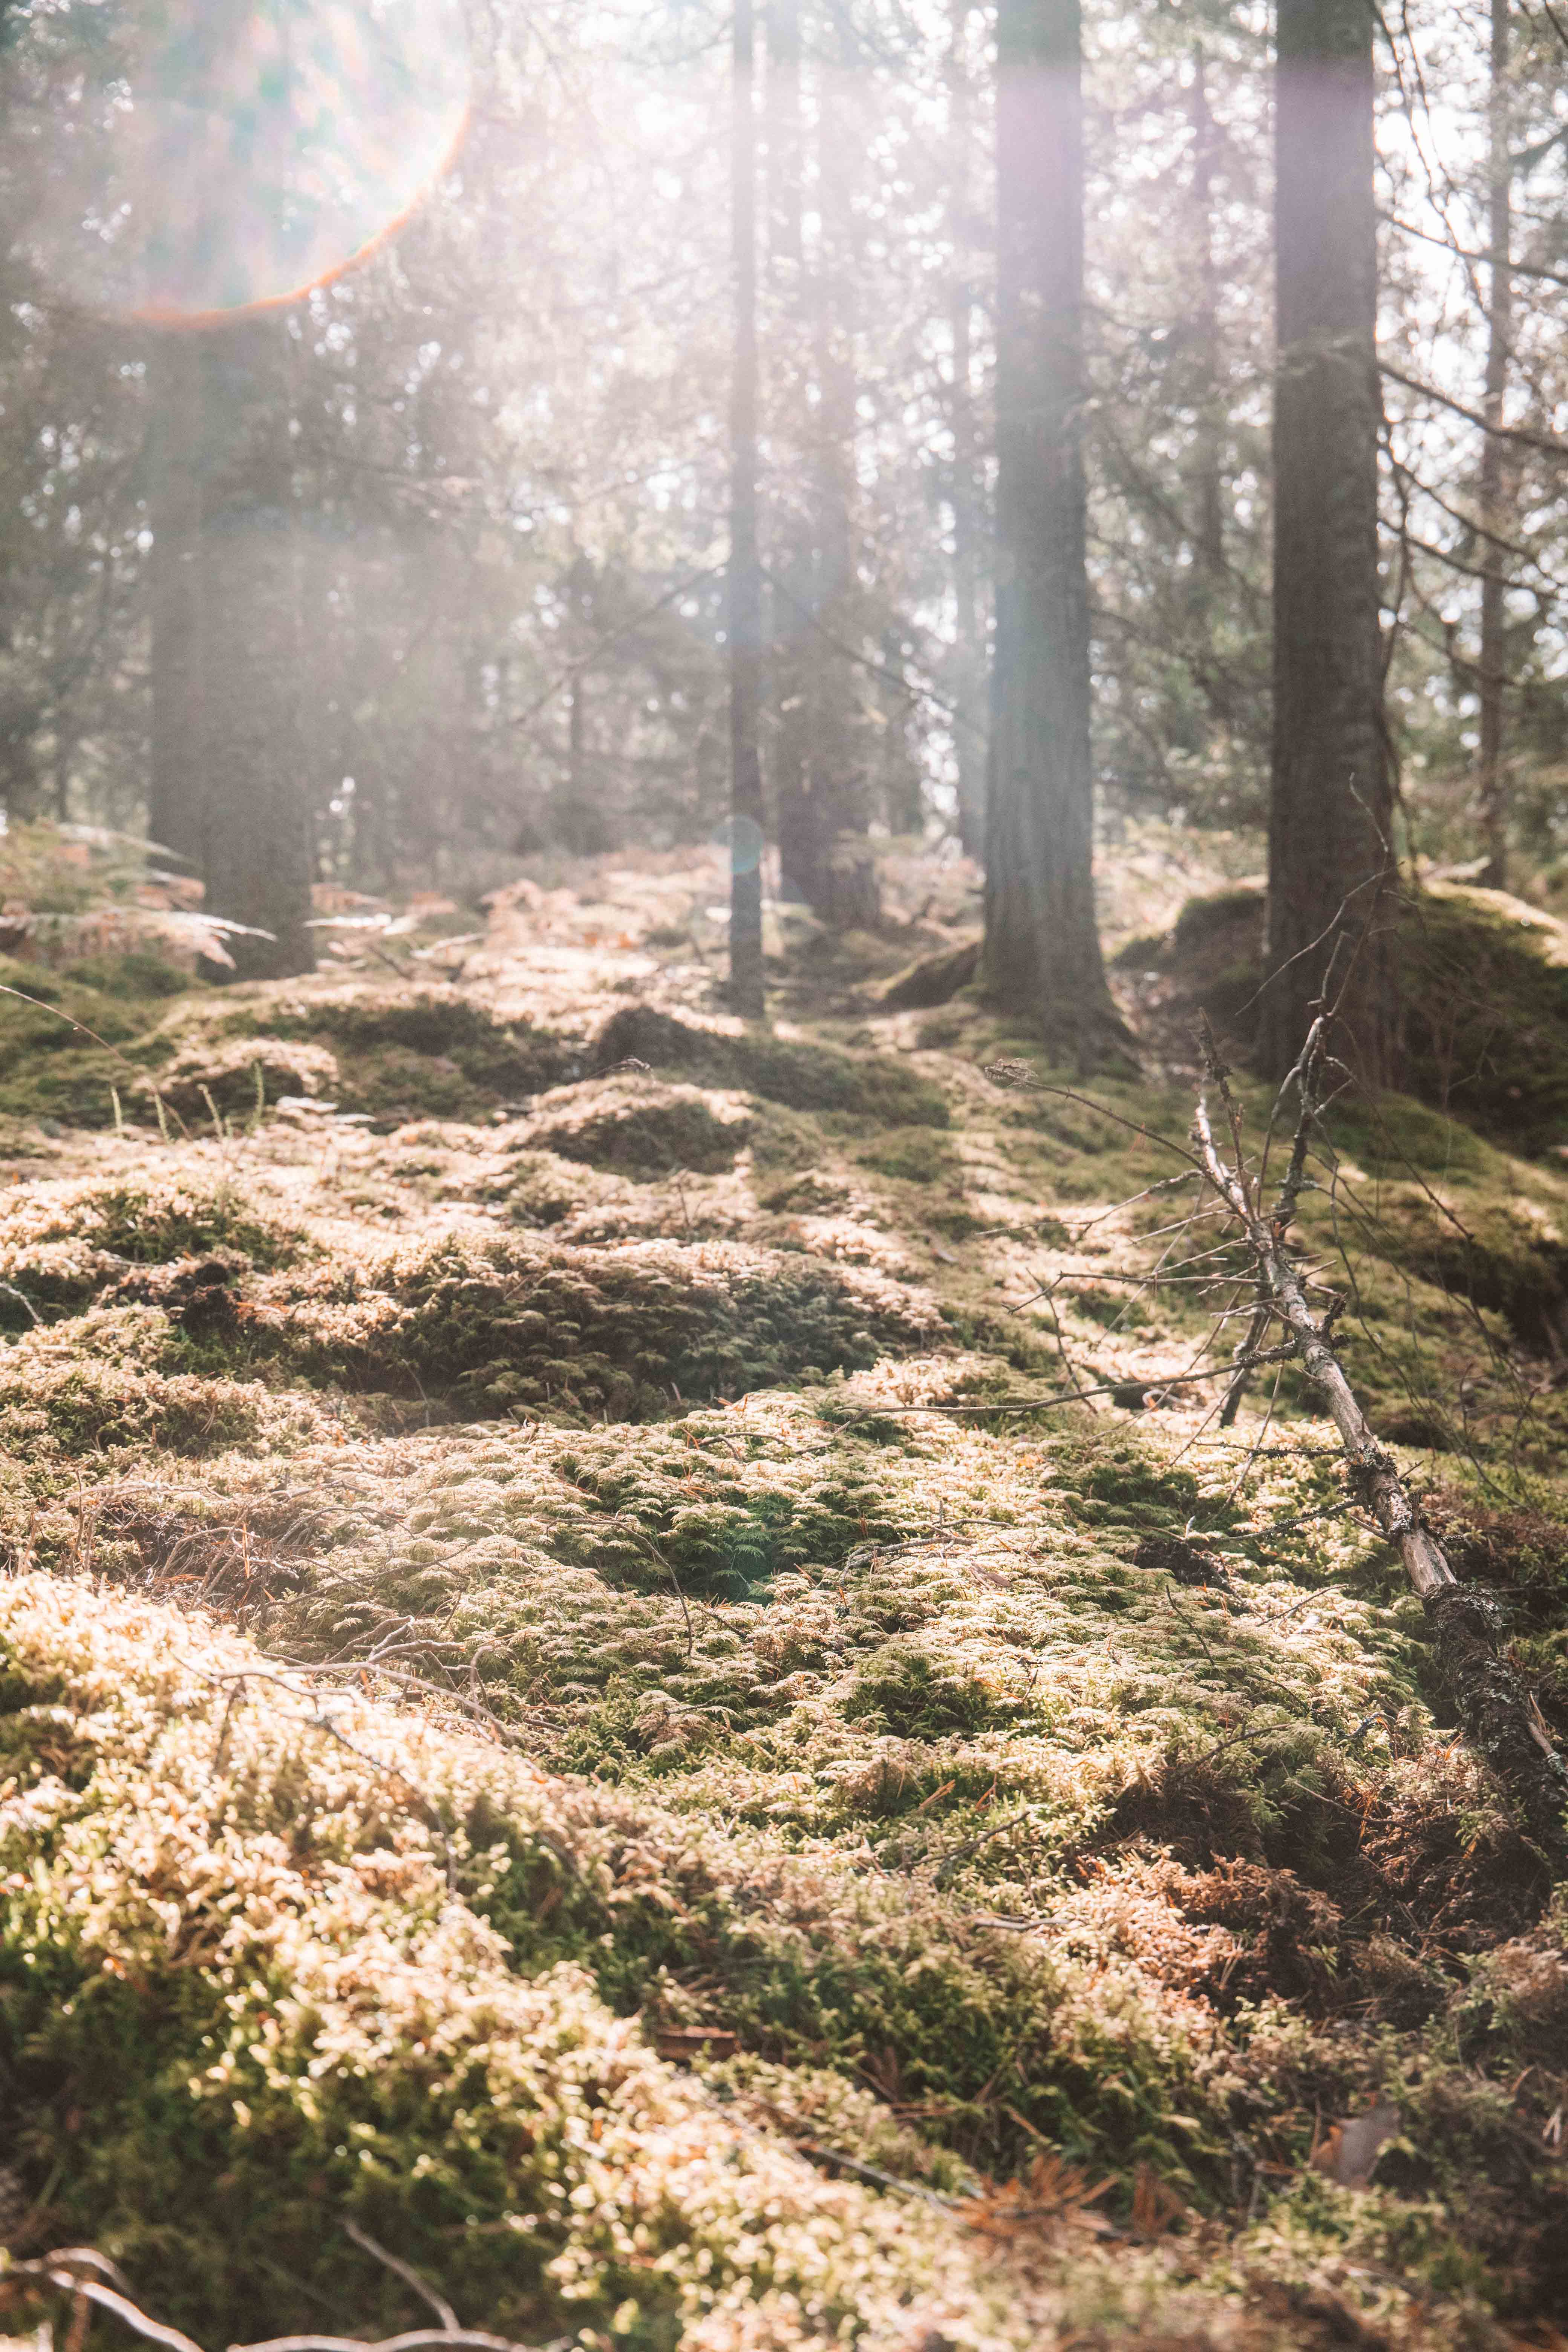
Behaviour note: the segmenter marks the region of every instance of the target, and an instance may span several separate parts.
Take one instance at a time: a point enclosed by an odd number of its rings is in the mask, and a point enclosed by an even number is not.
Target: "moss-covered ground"
[[[764,1036],[721,1017],[670,885],[616,872],[616,943],[579,942],[567,892],[507,906],[459,985],[363,975],[170,996],[44,976],[100,1045],[3,1000],[0,1320],[0,2186],[12,2249],[98,2245],[148,2308],[202,2340],[413,2328],[421,2306],[348,2224],[413,2262],[471,2326],[587,2347],[1545,2345],[1568,2305],[1568,1899],[1457,1733],[1398,1567],[1362,1527],[1309,1395],[1273,1366],[1224,1430],[1198,1369],[1232,1270],[1150,1128],[1181,1139],[1192,1103],[1161,1009],[1226,966],[1163,946],[1126,1000],[1148,1014],[1146,1068],[1066,1097],[997,1086],[987,1066],[1039,1054],[967,998],[927,1013],[879,1013],[872,990],[912,943],[840,945],[814,1012],[809,943],[778,977],[790,1016]],[[1568,1528],[1558,1374],[1568,1339],[1568,1189],[1542,1129],[1518,1159],[1439,1107],[1402,1098],[1337,1124],[1338,1176],[1307,1203],[1303,1237],[1343,1294],[1342,1358],[1468,1578],[1496,1593],[1547,1724],[1568,1730]]]

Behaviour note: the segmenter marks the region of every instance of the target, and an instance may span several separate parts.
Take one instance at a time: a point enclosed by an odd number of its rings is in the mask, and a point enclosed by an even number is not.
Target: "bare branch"
[[[351,2219],[345,2221],[345,2231],[352,2241],[388,2268],[433,2310],[443,2330],[449,2335],[457,2334],[461,2327],[455,2310],[422,2277],[412,2266],[383,2247]]]

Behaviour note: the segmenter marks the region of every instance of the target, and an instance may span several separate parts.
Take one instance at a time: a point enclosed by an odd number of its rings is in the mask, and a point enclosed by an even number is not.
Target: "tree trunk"
[[[1089,642],[1081,425],[1084,403],[1082,127],[1079,0],[1001,0],[998,9],[997,577],[991,730],[984,987],[994,1003],[1041,1024],[1049,1048],[1085,1066],[1100,1058],[1120,1033],[1100,957],[1093,897]]]
[[[731,866],[730,996],[733,1009],[747,1019],[761,1020],[764,1012],[762,915],[763,801],[759,743],[762,600],[757,528],[758,483],[755,206],[754,0],[734,0],[731,102],[731,206],[733,344],[731,419],[731,522],[728,593],[731,745]]]
[[[1488,349],[1483,411],[1488,427],[1481,452],[1479,500],[1483,535],[1480,546],[1481,583],[1479,803],[1487,861],[1482,878],[1490,887],[1506,888],[1508,880],[1507,827],[1509,794],[1504,756],[1506,672],[1506,571],[1499,538],[1505,530],[1510,492],[1508,447],[1500,432],[1504,418],[1512,335],[1511,179],[1507,98],[1510,0],[1492,0],[1490,27],[1489,219]]]
[[[823,922],[839,929],[876,922],[879,914],[879,884],[867,837],[870,783],[861,681],[854,656],[864,632],[855,546],[857,386],[848,317],[856,272],[848,163],[854,129],[837,98],[847,63],[841,58],[825,67],[819,86],[815,127],[818,230],[811,266],[803,282],[819,399],[813,425],[808,492],[813,563],[805,676],[806,772],[787,833],[781,808],[781,865]]]
[[[1279,1080],[1293,1065],[1321,1003],[1334,1004],[1333,1048],[1372,1087],[1388,1083],[1394,1069],[1396,1003],[1388,939],[1392,896],[1391,789],[1382,722],[1377,517],[1378,379],[1374,341],[1376,281],[1373,146],[1373,15],[1363,0],[1278,0],[1276,231],[1278,340],[1275,398],[1274,700],[1268,852],[1268,979],[1260,1000],[1259,1059],[1265,1074]]]
[[[148,831],[151,838],[195,874],[201,869],[204,854],[201,642],[201,396],[203,364],[199,339],[190,331],[166,331],[153,333],[148,348],[149,436],[151,458],[150,506],[153,540],[151,562],[152,707]]]
[[[771,672],[773,797],[779,849],[781,898],[812,905],[815,874],[810,760],[812,678],[824,652],[813,626],[815,591],[812,527],[806,506],[811,472],[803,427],[809,430],[808,360],[805,343],[803,203],[804,146],[800,0],[770,0],[767,16],[767,164],[770,276],[773,311],[773,381],[774,410],[770,446],[777,455],[773,475]]]
[[[963,852],[977,859],[984,856],[985,786],[984,675],[985,651],[981,578],[984,503],[977,415],[973,385],[974,293],[970,265],[972,241],[970,166],[973,129],[973,90],[966,47],[973,0],[950,0],[949,131],[952,156],[948,231],[953,252],[951,511],[953,534],[954,635],[952,666],[958,835]]]
[[[313,859],[301,739],[300,692],[303,648],[294,505],[289,320],[275,312],[203,331],[198,345],[202,379],[200,598],[204,768],[206,781],[204,866],[208,911],[267,931],[270,939],[235,938],[230,948],[239,977],[272,977],[309,971],[314,962],[310,918]]]
[[[1192,194],[1195,226],[1196,298],[1193,352],[1196,375],[1196,421],[1192,467],[1194,569],[1198,592],[1206,604],[1217,593],[1225,569],[1225,505],[1222,475],[1223,395],[1220,376],[1219,282],[1214,250],[1214,205],[1219,141],[1208,98],[1206,63],[1201,45],[1194,50],[1190,108],[1193,139]]]

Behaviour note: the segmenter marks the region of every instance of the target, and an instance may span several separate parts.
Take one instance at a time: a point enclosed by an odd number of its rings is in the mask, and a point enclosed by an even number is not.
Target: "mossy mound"
[[[320,1041],[333,1053],[339,1068],[335,1093],[341,1108],[393,1125],[422,1118],[464,1119],[479,1117],[503,1102],[516,1102],[580,1076],[586,1063],[583,1040],[524,1019],[500,1022],[481,1003],[454,988],[433,985],[402,989],[363,985],[307,990],[282,988],[268,992],[256,1028],[278,1038]]]
[[[126,1286],[132,1270],[223,1254],[230,1268],[279,1266],[300,1255],[306,1243],[299,1227],[228,1180],[205,1183],[155,1171],[121,1181],[70,1181],[36,1185],[10,1196],[0,1214],[0,1331],[25,1332],[61,1313],[76,1314],[94,1300],[132,1295]]]
[[[684,1402],[770,1386],[807,1366],[822,1370],[870,1365],[884,1349],[913,1350],[942,1328],[935,1306],[901,1286],[797,1255],[720,1244],[626,1244],[600,1250],[553,1248],[530,1240],[451,1237],[350,1267],[332,1265],[260,1286],[256,1346],[309,1378],[354,1389],[460,1396],[472,1410],[643,1419],[679,1410]]]
[[[595,1041],[593,1065],[603,1071],[631,1059],[662,1071],[689,1072],[715,1085],[735,1088],[801,1111],[850,1113],[879,1125],[946,1128],[951,1115],[945,1097],[931,1081],[888,1055],[848,1054],[807,1039],[782,1037],[734,1023],[700,1023],[638,1004],[614,1014]]]
[[[521,1148],[641,1176],[668,1176],[673,1171],[711,1171],[729,1167],[752,1135],[753,1121],[743,1098],[733,1094],[626,1074],[581,1081],[536,1097],[527,1118],[515,1132]]]
[[[51,1121],[92,1129],[114,1124],[116,1095],[127,1110],[140,1071],[160,1059],[166,1049],[155,1041],[155,1031],[169,1007],[162,992],[89,986],[46,969],[0,957],[0,982],[8,992],[0,993],[0,1118]]]
[[[1405,910],[1399,932],[1401,975],[1405,999],[1405,1042],[1406,1082],[1414,1092],[1514,1151],[1537,1155],[1568,1142],[1568,963],[1552,959],[1561,926],[1548,927],[1499,892],[1449,889],[1417,892]]]
[[[1402,1002],[1404,1084],[1418,1100],[1463,1122],[1498,1145],[1531,1157],[1568,1142],[1568,956],[1557,924],[1500,893],[1447,885],[1408,893],[1400,910],[1396,954]],[[1191,1056],[1186,1032],[1199,1005],[1244,1054],[1250,1048],[1262,972],[1264,904],[1261,889],[1246,885],[1188,902],[1170,934],[1131,940],[1116,960],[1120,969],[1151,978],[1145,1008],[1157,1030],[1170,1029],[1182,1058]]]
[[[100,1360],[73,1348],[68,1360],[25,1339],[0,1359],[0,1447],[10,1456],[38,1467],[60,1461],[95,1460],[127,1450],[201,1458],[265,1444],[268,1438],[293,1444],[321,1428],[321,1416],[290,1400],[277,1400],[253,1382],[217,1380],[195,1373],[161,1374],[147,1368],[148,1343],[161,1353],[166,1345],[164,1330],[131,1334],[120,1329],[112,1342],[125,1350],[119,1360]]]
[[[0,1265],[8,1265],[12,1253],[55,1242],[71,1242],[139,1264],[153,1264],[220,1249],[238,1252],[258,1267],[284,1265],[300,1252],[304,1237],[300,1228],[230,1178],[202,1183],[187,1175],[140,1171],[122,1181],[79,1180],[35,1184],[5,1200],[0,1210]]]
[[[159,1102],[194,1131],[219,1121],[258,1121],[268,1106],[289,1096],[333,1098],[340,1074],[335,1057],[324,1048],[309,1043],[283,1043],[265,1034],[247,1034],[226,1039],[200,1036],[187,1040],[163,1065],[137,1082],[133,1092],[143,1116],[155,1112]]]

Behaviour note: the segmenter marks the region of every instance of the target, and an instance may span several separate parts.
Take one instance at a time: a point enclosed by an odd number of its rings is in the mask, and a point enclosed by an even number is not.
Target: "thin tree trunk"
[[[582,807],[585,786],[584,762],[585,678],[580,670],[574,677],[569,691],[567,772],[567,796],[569,804],[574,812]]]
[[[949,83],[949,135],[952,157],[948,232],[955,257],[951,312],[952,344],[951,499],[953,535],[954,638],[952,665],[958,834],[963,850],[977,859],[984,856],[985,783],[984,697],[985,654],[981,574],[984,506],[977,415],[973,384],[974,292],[969,263],[972,244],[970,165],[973,129],[973,89],[966,48],[973,0],[950,0]]]
[[[731,104],[731,204],[733,346],[731,426],[731,531],[728,607],[731,727],[731,1003],[744,1018],[761,1020],[764,1012],[762,910],[763,798],[759,743],[762,601],[757,520],[758,491],[755,205],[754,0],[734,0]]]
[[[1364,0],[1278,0],[1276,224],[1278,348],[1275,395],[1274,701],[1268,855],[1268,978],[1260,1001],[1259,1060],[1267,1076],[1283,1078],[1322,1003],[1335,1003],[1334,1048],[1368,1084],[1380,1087],[1394,1075],[1396,1005],[1388,934],[1392,898],[1391,792],[1381,713],[1377,488],[1378,380],[1374,341],[1376,280],[1373,145],[1373,16]]]
[[[190,331],[154,331],[148,346],[149,436],[151,459],[150,505],[153,541],[151,562],[152,709],[148,832],[153,840],[196,872],[204,855],[201,643],[201,396],[203,364],[199,338]]]
[[[1194,566],[1202,593],[1208,598],[1216,591],[1225,569],[1225,507],[1222,477],[1222,389],[1220,380],[1219,282],[1214,249],[1214,209],[1219,142],[1209,101],[1205,57],[1201,45],[1194,49],[1190,111],[1194,137],[1192,193],[1196,231],[1196,294],[1194,355],[1199,381],[1192,475],[1194,514]]]
[[[1480,457],[1479,504],[1483,532],[1500,535],[1506,528],[1510,471],[1507,446],[1499,429],[1503,425],[1512,335],[1511,179],[1507,100],[1510,0],[1492,0],[1490,25],[1490,116],[1488,353],[1483,411],[1488,427]],[[1504,756],[1506,673],[1506,571],[1497,536],[1484,536],[1481,542],[1480,679],[1479,803],[1487,859],[1482,879],[1492,887],[1507,887],[1509,792]]]
[[[57,719],[54,757],[54,798],[56,821],[63,825],[71,821],[70,793],[71,772],[76,746],[62,719]]]
[[[865,636],[856,546],[858,386],[852,337],[852,308],[858,267],[849,166],[858,118],[841,104],[841,91],[852,70],[839,18],[840,48],[821,77],[816,123],[818,236],[808,285],[815,370],[819,394],[811,476],[816,572],[812,603],[820,623],[808,671],[809,761],[805,829],[796,850],[797,876],[814,909],[826,924],[840,929],[873,925],[879,919],[879,882],[868,841],[871,779],[862,681],[851,651]]]
[[[770,631],[773,788],[783,898],[812,904],[815,870],[814,813],[809,803],[812,668],[823,656],[811,627],[815,588],[811,521],[805,504],[812,470],[802,431],[810,429],[804,299],[802,51],[800,0],[768,0],[766,99],[769,273],[774,314],[774,423],[770,443],[787,461],[773,467],[773,595]]]
[[[999,0],[998,25],[997,591],[993,677],[984,984],[990,998],[1041,1025],[1050,1048],[1084,1065],[1099,1059],[1121,1033],[1100,958],[1093,895],[1089,638],[1086,564],[1086,499],[1081,442],[1084,399],[1081,41],[1079,0]]]
[[[240,977],[280,976],[310,971],[315,959],[309,922],[313,863],[300,712],[302,639],[290,424],[290,340],[287,315],[271,314],[203,331],[198,345],[202,373],[202,523],[200,571],[204,762],[206,779],[204,866],[209,911],[268,932],[270,939],[235,939],[231,950]]]

